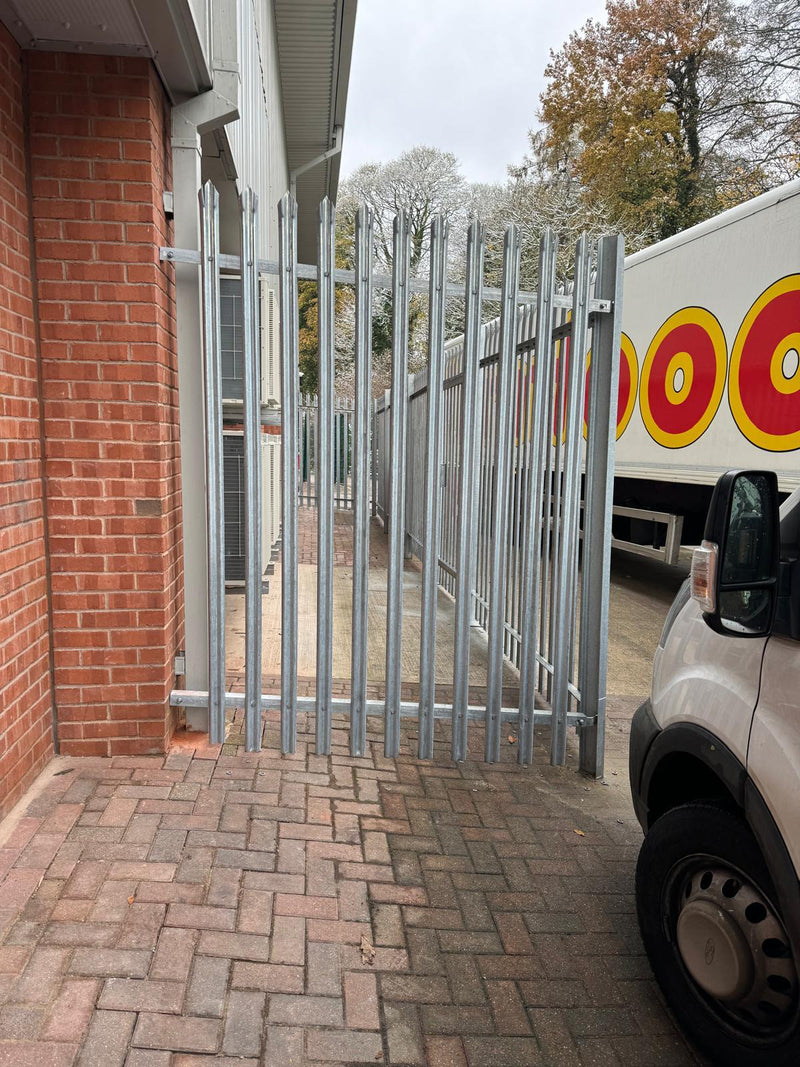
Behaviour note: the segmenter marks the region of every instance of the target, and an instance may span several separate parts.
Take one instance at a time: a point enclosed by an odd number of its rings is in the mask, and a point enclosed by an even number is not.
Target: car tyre
[[[640,930],[653,971],[678,1022],[712,1063],[729,1067],[794,1067],[800,1064],[800,992],[797,969],[798,952],[789,939],[783,925],[769,873],[752,832],[740,815],[710,801],[681,805],[658,818],[647,834],[639,856],[636,874],[636,898]]]

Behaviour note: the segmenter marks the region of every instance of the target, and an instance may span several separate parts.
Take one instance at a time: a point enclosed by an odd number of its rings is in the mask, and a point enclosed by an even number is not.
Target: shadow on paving
[[[634,700],[610,702],[607,784],[585,780],[577,772],[573,738],[566,768],[547,765],[547,731],[540,731],[534,768],[519,768],[506,735],[500,765],[483,764],[481,728],[471,728],[471,762],[454,766],[442,731],[435,763],[415,760],[415,724],[404,722],[401,758],[384,759],[378,720],[369,720],[370,757],[350,759],[344,718],[335,717],[332,756],[313,754],[313,716],[300,716],[297,754],[282,759],[276,749],[278,720],[268,717],[264,752],[246,755],[241,745],[241,719],[234,718],[221,752],[184,736],[166,758],[57,759],[0,834],[0,1067],[80,1065],[156,1067],[235,1063],[244,1067],[379,1063],[444,1067],[511,1067],[515,1065],[669,1067],[697,1063],[661,1003],[639,941],[632,892],[633,870],[641,835],[630,808],[625,767],[627,727]]]

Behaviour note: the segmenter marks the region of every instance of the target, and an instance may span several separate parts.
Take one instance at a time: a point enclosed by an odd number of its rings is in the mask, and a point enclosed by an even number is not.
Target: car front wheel
[[[800,1061],[800,1004],[796,946],[792,946],[776,904],[772,883],[756,841],[746,823],[738,815],[711,803],[689,803],[660,816],[648,832],[640,852],[636,876],[637,909],[643,941],[656,977],[679,1023],[713,1063],[730,1067],[796,1067]]]

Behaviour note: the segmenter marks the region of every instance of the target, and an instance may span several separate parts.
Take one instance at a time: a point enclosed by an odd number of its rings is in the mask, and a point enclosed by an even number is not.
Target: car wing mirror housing
[[[779,503],[777,477],[773,471],[734,470],[724,474],[716,484],[709,509],[702,546],[695,550],[692,562],[692,595],[702,609],[704,619],[711,628],[722,634],[741,637],[763,637],[772,632],[777,604],[780,554]]]

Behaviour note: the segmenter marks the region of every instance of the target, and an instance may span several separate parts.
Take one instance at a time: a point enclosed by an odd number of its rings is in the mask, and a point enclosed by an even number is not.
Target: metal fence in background
[[[209,692],[172,692],[174,705],[208,705],[212,742],[223,740],[226,708],[245,705],[247,749],[261,748],[261,709],[280,708],[282,752],[295,751],[298,711],[315,711],[316,752],[330,753],[333,711],[350,715],[350,753],[364,754],[368,713],[384,718],[384,754],[398,755],[401,717],[418,719],[420,758],[432,756],[435,719],[450,720],[452,758],[466,759],[469,721],[485,724],[485,760],[499,760],[502,722],[517,724],[519,762],[532,760],[534,724],[551,726],[551,762],[564,763],[568,725],[580,731],[580,767],[590,774],[602,774],[613,461],[620,339],[623,245],[621,237],[602,238],[596,252],[584,237],[576,244],[572,295],[555,290],[556,239],[548,230],[539,247],[539,293],[521,293],[519,286],[520,237],[514,225],[504,235],[502,288],[483,286],[484,236],[478,222],[468,229],[464,283],[447,281],[447,225],[439,218],[432,223],[429,279],[410,278],[408,218],[403,211],[395,218],[391,277],[373,272],[373,222],[363,206],[356,216],[355,272],[334,265],[334,210],[327,199],[320,206],[318,266],[297,263],[297,205],[289,193],[279,202],[279,263],[258,260],[254,198],[242,194],[242,257],[220,257],[218,196],[209,182],[201,195],[202,254],[166,249],[173,259],[201,263],[208,451]],[[245,697],[224,691],[224,608],[221,457],[219,270],[239,266],[245,281],[244,402],[246,570]],[[281,391],[281,693],[261,692],[260,651],[262,647],[260,501],[257,466],[259,377],[255,360],[258,271],[280,276]],[[332,698],[333,531],[338,476],[355,515],[351,667],[352,698]],[[298,512],[303,485],[317,508],[316,696],[298,698]],[[381,518],[388,534],[385,699],[366,700],[370,511]],[[404,557],[413,551],[422,558],[422,613],[418,700],[401,700]],[[355,398],[351,407],[337,408],[333,393],[335,283],[355,286]],[[302,405],[299,389],[298,279],[316,277],[319,300],[319,400]],[[374,289],[392,291],[392,389],[374,403],[371,397],[371,327]],[[456,599],[452,703],[436,702],[434,671],[439,588]],[[428,294],[428,370],[410,381],[407,374],[409,293]],[[469,704],[470,630],[473,622],[485,629],[488,648],[485,704]],[[459,343],[443,345],[444,310],[450,296],[465,300],[465,332]],[[503,665],[508,659],[519,668],[519,698],[504,704]],[[483,299],[500,300],[500,319],[485,325],[482,319]],[[581,500],[585,551],[580,568]]]
[[[355,407],[355,399],[336,395],[334,401],[332,423],[333,445],[333,470],[334,504],[337,509],[353,510],[353,442]],[[299,506],[309,508],[317,507],[317,478],[319,443],[319,397],[315,394],[301,394],[299,405]]]

